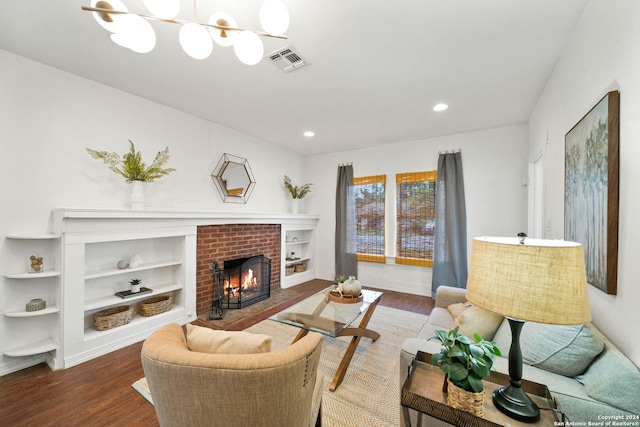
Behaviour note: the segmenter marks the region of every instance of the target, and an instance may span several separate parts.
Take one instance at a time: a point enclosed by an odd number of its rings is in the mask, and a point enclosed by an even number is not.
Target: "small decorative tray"
[[[124,299],[133,297],[144,294],[151,293],[152,289],[145,287],[141,287],[139,292],[135,293],[134,294],[131,290],[121,291],[116,293],[115,295],[119,297]]]
[[[346,304],[358,303],[363,301],[363,296],[361,292],[359,296],[353,296],[343,295],[336,290],[332,290],[327,293],[327,296],[329,300],[334,302]]]

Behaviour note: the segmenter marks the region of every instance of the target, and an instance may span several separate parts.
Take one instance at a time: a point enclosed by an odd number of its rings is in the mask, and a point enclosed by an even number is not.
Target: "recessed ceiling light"
[[[443,103],[436,104],[433,108],[434,111],[439,112],[443,111],[447,109],[448,109],[448,105]]]
[[[302,134],[305,136],[308,137],[312,137],[316,134],[312,131],[306,131]]]

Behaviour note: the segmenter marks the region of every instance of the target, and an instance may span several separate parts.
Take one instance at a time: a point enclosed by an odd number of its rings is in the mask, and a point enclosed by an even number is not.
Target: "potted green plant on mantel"
[[[497,356],[502,355],[495,342],[483,340],[478,334],[474,334],[474,339],[459,334],[459,326],[448,332],[441,330],[435,330],[436,335],[430,339],[437,339],[444,345],[439,353],[432,355],[431,361],[434,365],[439,364],[445,375],[445,383],[444,388],[447,393],[447,405],[472,413],[478,417],[483,417],[484,389],[482,379],[490,375],[490,371]]]
[[[88,148],[85,149],[94,159],[101,160],[108,165],[109,169],[125,178],[126,182],[132,184],[131,191],[131,209],[142,209],[144,206],[144,192],[142,183],[147,183],[152,182],[174,171],[176,169],[163,167],[169,159],[169,150],[167,146],[164,150],[158,152],[152,163],[148,166],[142,159],[141,153],[136,150],[133,142],[129,139],[130,147],[129,152],[121,156],[116,152],[99,151]]]
[[[291,210],[293,214],[298,214],[298,200],[302,199],[308,195],[311,191],[311,187],[312,183],[307,183],[301,186],[293,185],[291,180],[286,174],[283,180],[285,188],[288,190],[292,198],[292,205]]]

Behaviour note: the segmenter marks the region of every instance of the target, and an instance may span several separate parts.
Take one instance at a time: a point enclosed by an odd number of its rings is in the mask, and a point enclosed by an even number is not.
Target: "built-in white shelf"
[[[302,263],[306,261],[308,261],[311,259],[308,257],[304,257],[306,258],[301,258],[293,260],[285,260],[285,265],[294,265]]]
[[[22,310],[18,311],[10,312],[5,313],[5,316],[17,318],[18,317],[33,317],[51,314],[60,312],[60,308],[53,306],[52,307],[48,307],[41,310],[31,311]]]
[[[101,270],[92,271],[88,272],[84,275],[85,280],[118,275],[127,274],[133,272],[141,271],[165,267],[177,266],[183,263],[179,260],[172,260],[170,261],[159,262],[144,264],[134,268],[120,269],[116,268]]]
[[[152,293],[145,293],[140,295],[127,298],[121,298],[115,295],[106,297],[98,298],[85,301],[84,310],[87,311],[103,308],[115,305],[118,305],[134,301],[139,301],[151,297],[177,290],[183,289],[183,284],[170,284],[168,285],[152,287]]]
[[[44,353],[58,349],[58,345],[50,338],[46,339],[32,343],[12,349],[4,351],[4,356],[17,357],[21,357],[34,355]]]
[[[44,234],[10,234],[5,237],[9,239],[24,240],[40,240],[59,239],[61,235],[53,234],[46,233]]]
[[[57,271],[51,270],[52,271],[47,271],[39,273],[24,273],[8,274],[3,277],[11,279],[37,279],[51,277],[59,277],[61,273]]]
[[[284,242],[288,245],[302,244],[306,244],[311,243],[311,241],[305,240],[303,241],[290,241]]]

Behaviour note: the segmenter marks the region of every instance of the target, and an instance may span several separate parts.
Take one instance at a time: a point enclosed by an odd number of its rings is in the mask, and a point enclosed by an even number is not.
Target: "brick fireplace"
[[[197,253],[196,276],[196,308],[198,315],[207,312],[211,309],[212,301],[212,292],[215,285],[211,268],[214,261],[222,265],[224,261],[261,255],[271,259],[271,289],[280,289],[281,253],[281,224],[226,224],[224,225],[197,226]]]

